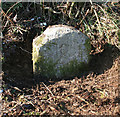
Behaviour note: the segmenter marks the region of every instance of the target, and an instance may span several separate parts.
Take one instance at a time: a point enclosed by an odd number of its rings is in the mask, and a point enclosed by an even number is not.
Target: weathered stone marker
[[[87,36],[86,36],[78,30],[72,27],[64,25],[56,25],[48,27],[40,36],[39,36],[33,40],[33,69],[34,75],[39,75],[43,77],[49,78],[70,77],[78,76],[81,70],[83,70],[88,62],[89,62],[89,57],[90,57],[89,53],[91,48],[90,41]]]

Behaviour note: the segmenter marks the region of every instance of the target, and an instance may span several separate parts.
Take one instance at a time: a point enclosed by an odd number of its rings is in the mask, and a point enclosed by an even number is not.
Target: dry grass
[[[108,4],[100,3],[92,3],[92,0],[91,3],[68,3],[70,2],[64,3],[19,3],[21,2],[13,3],[3,3],[2,12],[1,11],[2,17],[3,42],[4,54],[4,65],[9,66],[10,69],[5,69],[4,74],[5,77],[3,83],[2,104],[2,114],[5,115],[62,115],[120,115],[118,108],[119,101],[118,92],[118,74],[119,70],[118,66],[120,53],[119,54],[120,44],[120,29],[119,31],[120,23],[120,18],[119,3],[106,3]],[[45,30],[47,26],[56,24],[63,24],[73,26],[81,31],[87,35],[91,39],[91,43],[92,47],[91,54],[97,56],[100,60],[96,59],[90,64],[97,67],[93,68],[98,70],[98,74],[93,71],[88,71],[88,75],[85,75],[79,78],[75,78],[67,80],[55,81],[57,82],[52,81],[47,84],[47,82],[42,83],[42,82],[39,83],[31,88],[25,88],[21,89],[10,84],[9,82],[15,83],[19,85],[19,81],[26,82],[28,84],[28,77],[26,81],[23,81],[23,75],[19,75],[22,71],[14,71],[15,75],[21,76],[18,82],[14,80],[14,74],[13,77],[10,73],[11,69],[10,63],[7,63],[8,58],[5,55],[9,53],[8,50],[14,51],[8,47],[12,47],[11,42],[16,42],[19,44],[20,42],[25,43],[32,39],[36,36],[40,34]],[[111,48],[111,53],[109,53],[107,48],[105,48],[106,43],[110,44]],[[26,52],[29,54],[28,50],[22,49],[20,50]],[[107,51],[104,55],[104,48]],[[16,48],[19,48],[18,44]],[[108,53],[110,55],[105,55]]]

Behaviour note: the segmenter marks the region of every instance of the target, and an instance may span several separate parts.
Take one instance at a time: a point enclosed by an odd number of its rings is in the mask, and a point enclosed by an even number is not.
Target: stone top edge
[[[33,39],[33,42],[39,38],[39,37],[43,37],[44,36],[45,37],[46,36],[45,32],[46,30],[50,30],[52,28],[57,28],[58,27],[65,28],[63,27],[71,29],[71,31],[75,32],[73,31],[80,33],[81,35],[82,32],[74,27],[67,25],[59,24],[57,25],[52,25],[47,27],[44,32],[39,35]],[[84,35],[86,36],[85,33]],[[68,33],[69,33],[69,32],[68,31]]]
[[[61,27],[67,27],[73,29],[74,30],[78,30],[76,28],[68,25],[59,24],[57,25],[53,25],[46,27],[48,28]]]
[[[53,25],[49,26],[44,30],[46,31],[48,29],[58,27],[64,27],[69,28],[76,31],[80,32],[82,32],[78,30],[74,27],[67,25],[59,24],[57,25]],[[37,38],[44,36],[46,35],[43,33],[45,32],[41,33],[42,34],[38,36],[33,39],[33,41]]]

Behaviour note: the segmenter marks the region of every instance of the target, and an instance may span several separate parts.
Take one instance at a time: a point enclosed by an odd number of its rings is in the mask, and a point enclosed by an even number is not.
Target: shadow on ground
[[[92,71],[97,74],[99,75],[100,74],[104,73],[104,71],[111,68],[113,64],[113,61],[120,56],[120,50],[115,46],[109,44],[105,44],[104,51],[95,55],[93,55],[91,60],[90,63],[90,67],[91,71]]]
[[[31,54],[27,52],[27,51],[32,52],[31,51],[32,46],[28,49],[27,45],[22,43],[15,46],[18,48],[15,48],[12,46],[16,44],[9,45],[10,47],[9,49],[5,49],[4,47],[3,51],[5,59],[5,60],[3,63],[3,73],[4,71],[3,79],[6,83],[19,88],[26,88],[34,86],[37,86],[35,85],[40,83],[38,82],[43,82],[48,85],[52,83],[54,83],[63,79],[68,80],[74,78],[70,78],[54,79],[55,78],[51,79],[40,78],[35,78],[33,77],[32,64],[32,56]],[[90,60],[89,66],[89,70],[84,72],[85,73],[79,74],[81,75],[77,78],[81,78],[84,76],[86,77],[88,74],[92,72],[98,75],[104,73],[104,71],[111,68],[113,64],[113,62],[119,55],[120,57],[120,51],[116,47],[106,43],[104,51],[101,53],[95,54],[97,55],[92,55],[91,62]],[[28,46],[30,44],[29,42]],[[28,50],[26,51],[23,50]]]

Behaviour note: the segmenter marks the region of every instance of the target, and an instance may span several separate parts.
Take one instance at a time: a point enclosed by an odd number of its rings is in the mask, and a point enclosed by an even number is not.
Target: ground
[[[117,29],[119,26],[119,4],[109,3],[108,2],[107,6],[99,4],[94,4],[84,3],[84,7],[79,7],[79,3],[74,3],[64,4],[56,10],[55,8],[55,4],[50,3],[42,4],[39,8],[39,4],[28,3],[23,3],[24,6],[18,6],[18,11],[17,8],[14,11],[12,5],[11,9],[5,15],[2,10],[2,13],[4,18],[3,21],[5,27],[9,21],[8,27],[3,28],[3,66],[3,74],[2,72],[3,80],[3,84],[0,93],[3,91],[2,96],[2,114],[5,115],[63,115],[112,115],[120,116],[119,107],[120,99],[119,95],[120,59],[120,49],[118,44]],[[92,47],[91,54],[91,60],[89,64],[89,69],[80,74],[80,77],[67,78],[57,79],[52,78],[50,79],[46,79],[41,77],[37,78],[33,77],[32,54],[32,43],[33,39],[41,33],[46,27],[39,26],[40,21],[47,22],[47,25],[62,24],[73,26],[78,29],[84,33],[88,34],[87,36],[91,35],[91,43]],[[52,11],[48,11],[48,7],[59,12],[61,8],[62,13],[60,15]],[[18,14],[18,22],[11,23],[13,18],[15,19],[15,14]],[[21,33],[20,26],[24,29],[22,26],[26,27],[27,33]],[[82,12],[77,15],[78,8]],[[102,37],[99,32],[100,28],[103,34]],[[17,28],[18,32],[12,33]],[[7,11],[4,6],[3,8],[4,12]],[[101,24],[101,28],[99,27],[99,23]],[[26,9],[26,4],[27,4],[28,9]],[[30,20],[34,17],[35,20]],[[38,20],[40,16],[42,19]],[[8,15],[10,17],[5,17]],[[22,3],[18,4],[22,5]]]
[[[118,80],[119,76],[118,71],[119,71],[118,67],[120,58],[120,53],[118,49],[114,46],[113,46],[106,44],[104,48],[105,48],[103,52],[93,55],[89,65],[90,66],[89,71],[85,71],[81,76],[81,77],[70,78],[58,79],[45,79],[39,78],[40,80],[37,79],[32,77],[32,73],[29,72],[29,74],[26,72],[33,66],[29,63],[29,67],[24,67],[31,61],[26,61],[31,57],[30,53],[29,56],[27,60],[20,57],[23,54],[25,57],[25,52],[21,50],[16,52],[17,56],[16,54],[17,57],[10,55],[10,58],[14,57],[14,66],[12,62],[10,63],[5,63],[3,67],[4,71],[7,74],[4,74],[4,78],[3,87],[4,91],[3,96],[4,96],[3,105],[3,114],[8,115],[24,115],[37,115],[63,115],[61,114],[70,115],[119,115],[118,102],[119,104],[118,87]],[[18,69],[15,68],[18,67]],[[18,61],[19,58],[19,63]]]

